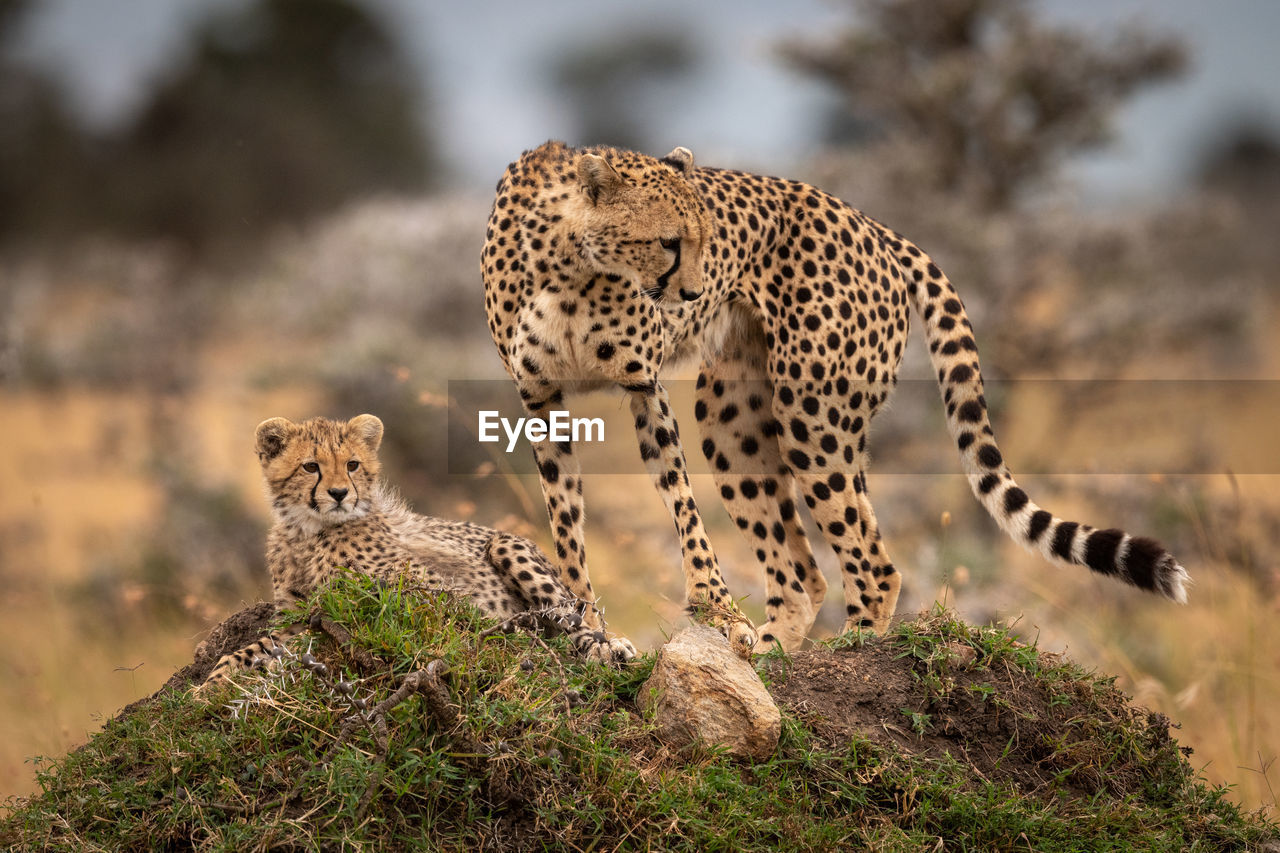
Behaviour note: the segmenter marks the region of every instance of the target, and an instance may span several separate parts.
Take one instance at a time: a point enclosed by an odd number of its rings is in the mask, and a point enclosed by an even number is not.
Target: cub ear
[[[586,153],[578,159],[578,172],[581,185],[593,205],[603,202],[608,203],[625,185],[625,180],[606,159],[598,155]]]
[[[376,452],[380,445],[384,430],[383,422],[372,414],[361,414],[350,420],[347,425],[350,431],[366,444],[369,449]]]
[[[288,419],[277,417],[262,421],[257,427],[255,432],[256,436],[255,446],[257,454],[261,462],[267,462],[279,455],[283,450],[292,431],[294,426]]]
[[[694,168],[694,154],[686,147],[677,147],[665,156],[660,158],[660,162],[672,168],[679,173],[685,176],[690,176]]]

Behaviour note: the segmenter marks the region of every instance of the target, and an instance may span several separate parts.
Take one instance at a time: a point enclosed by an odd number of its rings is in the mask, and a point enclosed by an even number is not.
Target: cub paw
[[[608,642],[614,661],[621,663],[628,662],[636,658],[638,654],[633,644],[627,639],[623,637],[611,637]]]
[[[592,643],[587,649],[584,656],[588,661],[595,661],[606,664],[622,664],[634,659],[637,655],[636,649],[630,641],[622,637],[609,637],[598,631]]]

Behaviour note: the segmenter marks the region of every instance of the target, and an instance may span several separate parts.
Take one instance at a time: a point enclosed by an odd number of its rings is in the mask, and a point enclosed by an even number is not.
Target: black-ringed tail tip
[[[982,473],[970,470],[969,478],[974,494],[998,523],[1015,541],[1057,565],[1082,566],[1094,572],[1164,596],[1180,604],[1187,603],[1187,589],[1193,582],[1184,567],[1155,539],[1131,535],[1116,528],[1100,529],[1055,517],[1031,501],[1005,467],[1001,466],[999,471]],[[968,469],[971,458],[966,454],[964,460]]]

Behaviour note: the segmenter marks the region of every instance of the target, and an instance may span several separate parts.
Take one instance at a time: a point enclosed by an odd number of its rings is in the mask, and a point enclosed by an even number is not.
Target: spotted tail
[[[944,400],[949,431],[958,448],[973,494],[1012,539],[1058,565],[1077,565],[1163,595],[1179,603],[1186,603],[1187,572],[1160,543],[1150,538],[1134,537],[1118,529],[1099,529],[1059,518],[1035,504],[1015,481],[997,447],[988,414],[973,331],[958,294],[939,268],[913,246],[904,243],[907,252],[899,254],[912,302],[925,323],[925,335]]]

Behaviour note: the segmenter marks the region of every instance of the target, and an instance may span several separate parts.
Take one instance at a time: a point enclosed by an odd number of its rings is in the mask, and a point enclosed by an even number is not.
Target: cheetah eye
[[[349,472],[353,472],[357,470],[360,466],[360,462],[356,460],[352,460],[347,463],[347,469]]]
[[[661,247],[665,250],[674,251],[678,250],[680,243],[680,237],[675,237],[673,238],[664,238],[659,240]]]
[[[302,465],[303,470],[308,473],[315,473],[319,471],[319,465],[315,462],[307,462]]]

